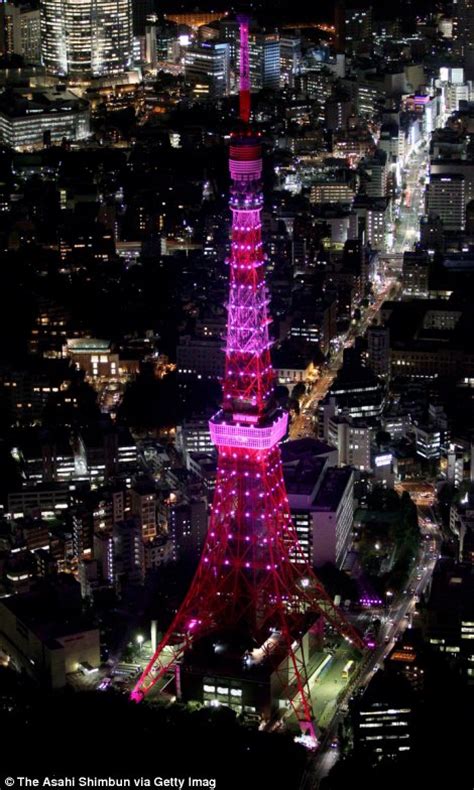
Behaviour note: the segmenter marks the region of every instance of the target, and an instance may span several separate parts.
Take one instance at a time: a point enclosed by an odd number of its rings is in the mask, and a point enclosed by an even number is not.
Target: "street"
[[[434,568],[439,555],[441,540],[441,527],[436,523],[434,513],[430,505],[426,503],[426,485],[420,482],[418,490],[413,483],[411,493],[415,502],[422,502],[417,506],[421,535],[420,552],[404,591],[394,598],[393,603],[388,607],[380,630],[378,647],[368,654],[360,671],[353,683],[349,684],[346,694],[341,698],[338,708],[334,705],[332,719],[326,724],[327,728],[326,734],[305,776],[300,790],[316,790],[320,782],[329,772],[338,759],[331,744],[338,730],[338,725],[347,713],[349,700],[356,690],[366,688],[373,676],[383,665],[384,660],[393,648],[397,640],[407,628],[411,628],[416,617],[416,604],[420,597],[428,590]]]
[[[338,758],[338,752],[331,747],[340,722],[347,715],[349,698],[358,690],[366,688],[372,677],[383,665],[384,660],[406,628],[412,627],[417,600],[427,590],[438,557],[441,540],[441,530],[434,513],[435,491],[431,483],[397,483],[397,492],[408,491],[417,507],[422,538],[419,556],[404,590],[394,597],[392,604],[388,607],[380,630],[378,647],[368,654],[356,677],[347,687],[347,691],[340,699],[337,708],[334,700],[331,719],[330,708],[326,706],[324,722],[327,727],[324,737],[319,746],[303,779],[300,790],[316,790],[324,777],[328,775]],[[412,249],[419,236],[419,220],[424,211],[424,178],[428,161],[426,148],[422,146],[411,153],[404,174],[405,190],[401,198],[393,252],[402,253]],[[302,402],[301,415],[293,421],[290,439],[313,434],[312,415],[319,401],[325,396],[342,362],[342,353],[332,363]],[[375,303],[367,310],[358,326],[348,332],[345,346],[353,344],[356,334],[363,335],[396,284],[392,281],[377,295]]]
[[[343,362],[343,349],[341,348],[326,367],[322,371],[321,375],[313,385],[310,391],[302,399],[300,405],[300,414],[292,418],[289,432],[289,439],[296,439],[314,435],[313,417],[318,404],[327,394]],[[374,303],[369,305],[364,312],[360,322],[350,328],[344,340],[343,348],[347,348],[353,345],[357,336],[365,334],[367,329],[379,312],[383,303],[397,290],[398,285],[395,281],[391,280],[386,283],[383,289],[376,294]]]

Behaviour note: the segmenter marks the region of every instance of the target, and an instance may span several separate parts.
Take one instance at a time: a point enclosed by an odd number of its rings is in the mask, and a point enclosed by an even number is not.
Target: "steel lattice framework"
[[[232,224],[226,360],[222,409],[210,422],[211,437],[219,452],[216,488],[205,545],[193,582],[183,603],[132,693],[132,698],[138,701],[167,673],[175,668],[196,640],[223,629],[244,627],[260,645],[267,645],[268,658],[277,673],[281,673],[285,696],[304,732],[314,737],[314,718],[303,651],[299,640],[319,614],[356,648],[365,649],[361,638],[336,608],[313,572],[299,544],[292,521],[282,470],[279,442],[287,432],[288,415],[273,405],[274,378],[270,357],[269,323],[261,231],[262,189],[261,183],[262,159],[260,138],[248,128],[250,104],[248,78],[248,20],[240,17],[242,90],[240,108],[243,130],[232,136],[230,147],[231,202]],[[285,657],[286,674],[282,672],[282,656]]]

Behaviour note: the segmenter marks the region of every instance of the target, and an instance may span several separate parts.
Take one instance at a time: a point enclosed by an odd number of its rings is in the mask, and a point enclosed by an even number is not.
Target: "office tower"
[[[337,131],[341,129],[347,129],[348,125],[349,119],[354,113],[354,107],[352,101],[347,97],[340,97],[334,96],[327,99],[325,106],[325,125],[329,131]]]
[[[283,85],[294,87],[295,81],[295,77],[299,75],[301,66],[302,55],[301,50],[301,41],[300,37],[292,36],[280,36],[280,78]]]
[[[388,327],[381,325],[372,325],[367,329],[368,358],[367,363],[375,375],[385,377],[389,376],[390,370],[390,333]]]
[[[280,42],[278,34],[274,34],[258,33],[250,36],[249,41],[249,68],[251,88],[254,92],[264,89],[278,90],[280,86]]]
[[[362,165],[366,175],[364,182],[365,193],[371,197],[385,197],[387,193],[388,178],[389,168],[387,162],[387,153],[382,148],[377,148],[372,156],[368,157],[363,160]]]
[[[20,11],[13,3],[2,2],[0,5],[0,55],[3,57],[9,57],[14,54],[21,54],[21,50],[20,31],[18,22]]]
[[[41,64],[41,27],[40,10],[32,8],[26,7],[20,9],[19,19],[20,31],[21,54],[24,59],[25,64]]]
[[[474,4],[473,0],[456,0],[453,4],[453,29],[454,51],[463,58],[466,79],[471,80],[474,74]]]
[[[295,457],[299,456],[295,449],[290,463],[284,463],[284,474],[293,521],[298,534],[298,540],[307,558],[314,567],[322,566],[328,562],[341,568],[346,558],[352,539],[352,527],[354,508],[354,477],[352,468],[348,467],[337,468],[329,466],[329,458],[319,455],[309,457],[302,439],[302,451],[299,459],[295,463]],[[325,444],[315,442],[316,448],[319,443],[323,449]]]
[[[438,216],[443,223],[444,230],[453,230],[458,231],[463,229],[465,225],[465,178],[463,173],[441,174],[432,174],[427,189],[426,211],[429,216]]]
[[[119,73],[131,67],[133,42],[131,0],[41,0],[41,27],[43,64],[49,72],[60,75],[85,78],[102,76],[108,74]]]
[[[388,676],[384,673],[378,673],[372,680],[363,696],[352,704],[352,710],[354,733],[354,748],[356,756],[362,756],[376,764],[379,760],[400,758],[403,754],[409,753],[413,745],[414,711],[413,691],[408,681],[402,676]]]
[[[240,74],[241,82],[240,106],[241,130],[231,136],[230,157],[232,227],[226,358],[222,409],[210,422],[211,437],[218,450],[218,476],[209,527],[200,563],[188,594],[131,695],[138,703],[165,674],[173,669],[181,678],[182,670],[177,664],[191,652],[194,665],[196,649],[202,656],[209,637],[218,638],[204,664],[213,661],[220,635],[234,633],[224,641],[241,645],[261,645],[261,650],[240,649],[239,667],[257,662],[274,667],[280,683],[279,699],[291,707],[304,735],[315,741],[314,720],[302,638],[309,631],[308,618],[312,612],[321,627],[325,619],[345,638],[362,650],[363,641],[336,609],[306,562],[293,525],[284,483],[279,443],[287,431],[288,415],[274,403],[274,377],[270,357],[269,324],[261,233],[262,195],[262,154],[260,138],[249,126],[250,108],[248,54],[248,20],[241,20]]]
[[[425,251],[413,251],[415,252],[406,251],[403,256],[402,285],[403,295],[409,297],[422,297],[426,298],[428,296],[429,288],[430,259],[428,255]]]
[[[76,141],[86,138],[90,132],[90,110],[88,102],[69,91],[41,89],[9,91],[0,96],[0,142],[20,151],[26,151],[56,144],[61,144],[64,139]]]
[[[188,47],[185,54],[185,71],[187,80],[193,83],[195,92],[203,96],[220,97],[228,95],[230,87],[230,49],[229,44],[223,42],[208,41]]]
[[[336,38],[336,46],[339,51],[352,51],[357,48],[360,43],[371,39],[372,35],[372,8],[346,7],[342,1],[336,4],[335,16]]]

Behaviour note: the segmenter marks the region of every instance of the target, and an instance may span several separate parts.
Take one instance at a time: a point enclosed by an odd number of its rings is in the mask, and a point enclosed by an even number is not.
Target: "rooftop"
[[[284,476],[288,495],[296,494],[311,495],[318,483],[326,468],[327,460],[325,457],[314,457],[300,460],[295,464],[287,464],[284,468]]]
[[[7,609],[43,642],[50,649],[57,649],[62,647],[57,640],[69,635],[85,631],[95,630],[96,626],[87,618],[82,615],[81,609],[80,586],[72,577],[66,577],[63,573],[57,580],[54,587],[43,587],[33,592],[17,595],[2,599],[1,604]]]
[[[48,114],[70,113],[85,109],[89,106],[87,101],[80,98],[69,90],[29,89],[7,90],[0,96],[0,113],[12,119],[28,117],[32,119],[36,116]]]
[[[75,353],[81,353],[102,352],[109,351],[111,346],[111,340],[92,338],[75,338],[73,339],[67,339],[67,345],[68,351]]]
[[[342,467],[340,468],[332,467],[327,470],[314,502],[316,509],[320,511],[335,511],[342,499],[349,483],[353,475],[352,467]]]
[[[282,462],[285,464],[292,462],[294,463],[305,458],[313,458],[317,456],[326,456],[336,451],[334,447],[322,441],[309,437],[305,438],[284,442],[281,447]]]

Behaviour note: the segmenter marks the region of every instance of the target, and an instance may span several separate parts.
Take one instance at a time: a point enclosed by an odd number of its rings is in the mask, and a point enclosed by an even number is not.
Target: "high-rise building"
[[[347,466],[343,468],[328,467],[328,457],[316,456],[309,459],[304,455],[296,464],[293,460],[284,466],[285,482],[287,487],[289,503],[299,542],[308,561],[316,568],[329,563],[341,568],[344,563],[352,538],[354,476],[351,468]]]
[[[29,6],[18,6],[8,2],[1,2],[0,7],[0,54],[4,57],[10,57],[14,55],[22,56],[26,64],[40,64],[40,10]]]
[[[379,418],[382,413],[385,400],[385,387],[373,372],[360,364],[359,360],[354,361],[349,359],[339,371],[325,398],[318,404],[318,414],[323,418],[325,406],[334,403],[334,409],[333,414],[346,416],[357,419]],[[321,438],[327,439],[326,435],[319,434]]]
[[[352,712],[354,729],[354,748],[357,755],[363,755],[374,763],[387,758],[399,758],[409,753],[413,745],[413,692],[408,681],[404,677],[392,676],[388,677],[383,673],[377,673],[362,698],[354,703]]]
[[[40,9],[26,7],[20,9],[19,21],[20,29],[21,54],[26,64],[39,64],[41,61],[41,32]]]
[[[372,8],[354,7],[346,7],[342,1],[336,4],[336,42],[338,50],[344,50],[351,51],[357,48],[360,43],[370,39],[372,35]]]
[[[176,427],[176,447],[186,458],[189,453],[196,452],[200,453],[212,451],[214,447],[211,440],[209,429],[208,420],[200,418],[184,420],[182,424]]]
[[[385,197],[387,193],[388,174],[389,170],[387,163],[387,152],[383,149],[378,147],[372,156],[363,160],[362,165],[366,174],[366,179],[364,183],[365,192],[368,196],[375,197]]]
[[[373,325],[368,328],[367,334],[368,352],[368,365],[376,376],[380,376],[385,377],[389,375],[390,371],[390,333],[388,327],[381,325]]]
[[[464,176],[465,204],[468,205],[470,201],[474,200],[474,162],[461,158],[441,158],[437,157],[432,159],[430,163],[430,171],[431,177],[437,175],[450,176],[459,174]]]
[[[390,211],[389,200],[385,197],[379,198],[366,195],[358,194],[354,200],[353,208],[359,219],[359,227],[365,241],[369,244],[371,248],[381,251],[385,251],[387,233]]]
[[[144,541],[148,541],[156,537],[157,529],[157,499],[155,486],[153,481],[145,479],[136,481],[132,487],[130,492],[131,508],[131,513],[138,521],[142,529],[142,536]]]
[[[41,0],[41,16],[42,60],[47,70],[55,74],[79,77],[98,77],[108,74],[121,72],[131,67],[133,46],[132,13],[131,0]]]
[[[195,560],[201,552],[207,528],[208,519],[207,510],[207,501],[205,497],[199,497],[187,502],[183,502],[171,507],[169,524],[173,550],[174,560],[186,558]]]
[[[347,97],[343,97],[333,96],[326,101],[325,110],[325,121],[327,129],[331,131],[336,131],[342,129],[347,129],[348,125],[349,119],[354,112],[354,107],[352,101]]]
[[[327,440],[338,450],[338,464],[346,464],[362,471],[370,471],[372,467],[371,460],[371,445],[373,434],[373,427],[363,420],[354,420],[349,417],[332,415],[328,417]]]
[[[444,229],[458,231],[464,229],[465,223],[465,179],[464,174],[460,173],[442,174],[437,174],[431,173],[430,180],[427,189],[426,210],[429,215],[439,216],[443,224]]]
[[[2,2],[0,5],[0,54],[4,57],[8,57],[14,54],[21,54],[20,47],[19,27],[17,21],[19,14],[19,9],[11,3]]]
[[[300,37],[294,36],[280,36],[280,77],[283,85],[294,86],[295,78],[299,73],[301,65],[301,41]]]
[[[463,58],[465,69],[467,79],[472,79],[474,72],[474,4],[473,0],[454,0],[453,5],[453,35],[455,52]]]
[[[280,85],[280,42],[278,34],[267,34],[261,33],[250,36],[249,41],[250,74],[251,88],[254,91],[265,89],[279,90]]]
[[[429,286],[429,268],[430,260],[427,253],[423,251],[405,251],[403,258],[402,283],[403,295],[413,297],[427,297]]]
[[[227,96],[230,89],[230,47],[228,43],[215,41],[206,41],[194,46],[187,47],[185,55],[185,71],[187,80],[194,84],[194,90],[198,95],[216,97]]]
[[[145,575],[145,563],[144,546],[142,534],[142,528],[137,518],[130,518],[114,525],[113,530],[113,578],[118,587],[125,584],[139,585],[143,583]]]

